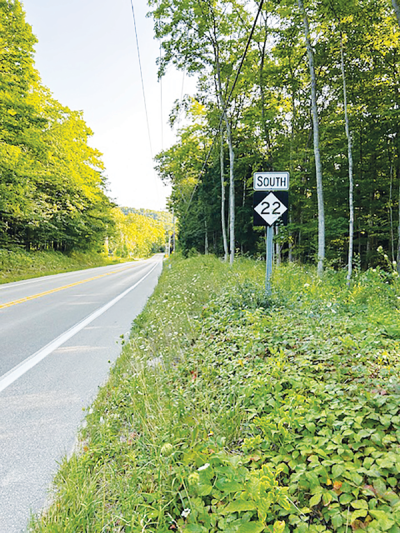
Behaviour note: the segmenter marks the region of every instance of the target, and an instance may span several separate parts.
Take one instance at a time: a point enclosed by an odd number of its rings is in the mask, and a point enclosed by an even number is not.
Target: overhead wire
[[[161,124],[161,145],[162,151],[164,148],[164,133],[163,112],[163,83],[162,78],[161,76],[159,80],[160,86],[160,104]],[[160,41],[159,54],[159,59],[161,65],[162,55],[162,48],[161,43]]]
[[[133,18],[137,49],[138,58],[139,66],[141,81],[144,104],[146,119],[148,134],[150,149],[151,157],[153,160],[153,151],[152,146],[150,126],[147,106],[146,95],[142,66],[138,35],[137,28],[135,12],[133,2],[133,0],[131,0],[131,5]]]
[[[254,20],[253,25],[246,44],[245,49],[235,76],[234,82],[226,100],[225,105],[221,114],[220,117],[218,130],[220,129],[223,119],[225,113],[230,103],[233,92],[235,88],[249,48],[258,20],[260,14],[265,0],[261,0],[258,9],[257,13]],[[199,175],[199,179],[194,188],[192,194],[188,203],[185,215],[187,214],[195,193],[200,182],[201,177],[205,169],[219,133],[218,131],[214,137],[213,142],[208,152]]]
[[[130,0],[131,6],[134,25],[135,34],[139,68],[141,81],[142,91],[146,121],[148,136],[151,160],[154,160],[152,140],[146,95],[142,65],[139,41],[137,27],[135,11],[134,7],[133,0]],[[155,174],[155,170],[153,169],[155,183],[155,187],[157,198],[158,203],[161,207],[161,197],[163,196],[160,192],[160,184],[158,179]],[[162,84],[161,86],[161,120],[162,122],[163,109],[162,111],[163,99]],[[161,125],[162,137],[162,145],[164,141],[163,138],[163,125]],[[160,52],[161,54],[161,47]]]

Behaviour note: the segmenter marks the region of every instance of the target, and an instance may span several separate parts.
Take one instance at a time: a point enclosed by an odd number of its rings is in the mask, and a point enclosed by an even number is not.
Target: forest
[[[92,133],[80,112],[74,111],[60,104],[42,84],[34,62],[34,47],[37,40],[25,18],[25,14],[20,2],[0,1],[0,47],[1,51],[0,68],[1,73],[0,84],[0,244],[1,248],[23,247],[27,250],[53,250],[67,252],[73,250],[95,249],[102,246],[112,224],[112,212],[113,204],[106,194],[106,185],[100,153],[89,146],[88,141]]]
[[[20,1],[2,0],[0,4],[0,247],[1,257],[9,263],[9,254],[13,251],[18,254],[18,250],[71,252],[98,252],[125,258],[145,257],[161,250],[172,231],[172,218],[169,214],[143,210],[121,209],[109,198],[101,153],[90,146],[89,141],[93,133],[85,122],[81,112],[73,111],[59,103],[42,83],[34,61],[36,39],[26,18]]]
[[[348,269],[349,277],[353,267],[375,267],[386,257],[390,269],[400,264],[400,237],[399,50],[400,11],[397,0],[279,0],[251,2],[247,0],[149,0],[150,14],[153,18],[155,34],[163,47],[158,66],[161,78],[172,64],[187,76],[197,76],[197,94],[178,99],[170,114],[170,124],[178,130],[178,142],[156,156],[156,167],[161,179],[172,185],[170,204],[179,219],[180,243],[186,254],[192,250],[217,253],[233,260],[236,253],[259,257],[265,249],[263,228],[253,228],[253,174],[257,171],[288,171],[290,175],[289,225],[275,228],[275,258],[318,263],[320,274],[325,265]]]

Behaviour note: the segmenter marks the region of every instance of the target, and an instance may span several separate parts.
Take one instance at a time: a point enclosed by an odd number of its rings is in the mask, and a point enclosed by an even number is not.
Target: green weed
[[[157,289],[134,326],[132,334],[103,389],[87,415],[87,425],[81,435],[81,447],[69,462],[64,462],[55,483],[54,504],[32,524],[33,531],[92,532],[248,532],[313,532],[358,530],[400,532],[400,469],[399,288],[396,278],[389,283],[376,272],[358,273],[350,290],[342,273],[328,272],[322,282],[312,271],[291,264],[275,270],[272,297],[265,299],[263,286],[264,268],[260,263],[241,259],[232,269],[214,257],[194,257],[183,261],[179,256],[167,263]]]

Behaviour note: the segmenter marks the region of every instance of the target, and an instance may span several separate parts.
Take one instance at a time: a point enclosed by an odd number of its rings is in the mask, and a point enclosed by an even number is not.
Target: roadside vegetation
[[[0,249],[0,284],[65,272],[91,268],[121,262],[121,258],[115,258],[93,252],[79,253],[74,253],[67,255],[60,252],[48,251],[44,251],[28,252],[20,249],[12,250]]]
[[[147,211],[143,213],[136,213],[133,209],[123,208],[127,212],[115,207],[112,211],[112,216],[115,222],[115,230],[102,246],[95,250],[62,252],[50,250],[33,250],[27,251],[16,246],[9,248],[0,248],[0,284],[35,277],[95,267],[137,259],[143,259],[164,250],[165,244],[173,234],[174,228],[172,215],[165,212]]]
[[[76,452],[62,464],[56,479],[52,503],[40,519],[33,519],[31,526],[34,532],[218,532],[309,532],[365,530],[369,532],[400,532],[400,342],[400,287],[396,276],[382,270],[355,271],[353,285],[347,289],[345,273],[327,270],[322,281],[314,269],[288,264],[275,269],[272,297],[264,298],[264,264],[241,258],[231,268],[213,256],[198,256],[184,260],[177,255],[166,263],[160,282],[142,314],[136,319],[130,339],[121,339],[125,349],[89,411]]]

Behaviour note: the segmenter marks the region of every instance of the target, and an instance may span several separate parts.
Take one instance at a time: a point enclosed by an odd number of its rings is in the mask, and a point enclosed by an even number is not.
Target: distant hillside
[[[158,220],[164,223],[164,224],[173,223],[173,215],[166,211],[155,211],[144,209],[137,209],[129,207],[120,207],[121,211],[126,215],[131,214],[136,214],[149,217],[155,220]]]

